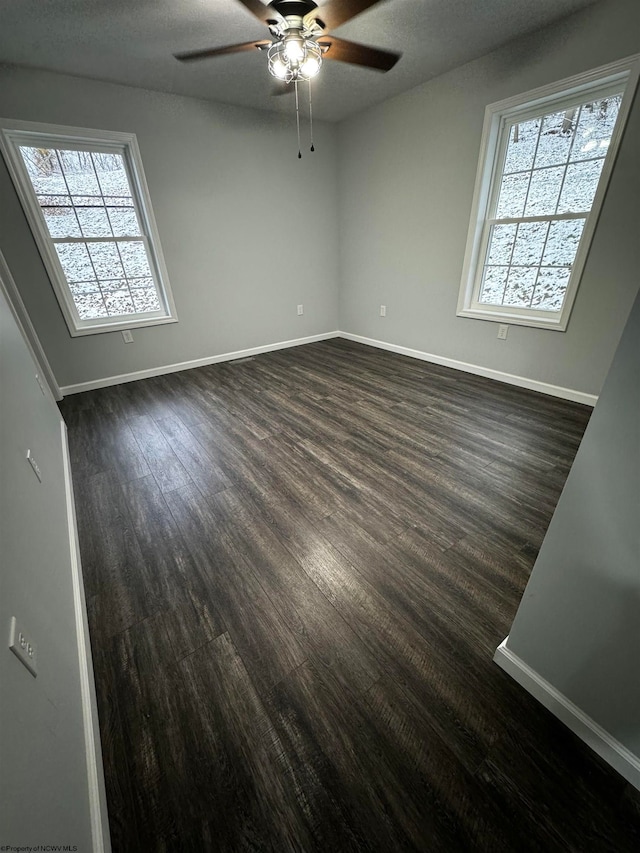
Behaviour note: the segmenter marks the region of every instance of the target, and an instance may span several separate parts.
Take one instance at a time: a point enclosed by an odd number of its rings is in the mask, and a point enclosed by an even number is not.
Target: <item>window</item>
[[[458,315],[565,331],[635,85],[628,85],[633,60],[628,60],[522,97],[488,107],[458,310]]]
[[[177,321],[135,135],[0,121],[2,150],[71,334],[75,336]]]

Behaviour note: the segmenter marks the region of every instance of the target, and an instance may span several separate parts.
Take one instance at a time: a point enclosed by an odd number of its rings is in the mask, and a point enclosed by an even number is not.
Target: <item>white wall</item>
[[[638,287],[640,248],[637,232],[639,187],[640,105],[637,101],[627,129],[567,332],[511,326],[507,343],[497,341],[497,326],[491,322],[455,317],[484,115],[486,105],[640,51],[640,4],[635,0],[604,0],[556,25],[513,42],[495,52],[358,115],[340,125],[339,152],[341,263],[341,329],[352,333],[591,394],[598,394]],[[379,304],[387,305],[387,318],[379,318]]]
[[[104,789],[88,771],[85,732],[97,737],[96,721],[86,719],[83,708],[91,707],[92,691],[88,670],[84,670],[84,690],[88,705],[83,706],[82,665],[78,642],[72,566],[74,543],[70,540],[60,412],[50,394],[43,394],[35,378],[36,368],[0,286],[0,545],[0,768],[0,833],[2,844],[19,846],[52,845],[76,845],[79,851],[99,850],[92,842],[92,803],[104,802]],[[15,616],[37,646],[38,675],[35,679],[8,648],[10,617]],[[26,459],[27,448],[31,450],[43,474],[39,483]],[[94,828],[100,838],[100,825],[94,810]],[[79,625],[81,643],[86,638],[84,625]],[[99,741],[95,757],[100,769]],[[90,800],[90,782],[97,799]]]
[[[640,786],[640,418],[640,295],[633,309],[600,396],[543,543],[507,641],[507,648],[637,757],[636,784]]]
[[[33,70],[0,68],[0,117],[131,132],[137,136],[179,319],[179,323],[135,330],[133,344],[125,345],[119,332],[70,338],[4,163],[0,159],[0,244],[60,386],[336,330],[338,326],[336,128],[319,122],[314,128],[316,153],[305,152],[298,161],[294,114],[283,116]],[[295,306],[304,304],[304,315],[298,318]]]

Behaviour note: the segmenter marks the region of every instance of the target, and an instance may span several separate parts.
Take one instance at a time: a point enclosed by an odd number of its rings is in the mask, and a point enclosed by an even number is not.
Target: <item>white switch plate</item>
[[[298,316],[303,315],[303,305],[301,304],[300,303],[297,307],[297,314],[300,315]]]
[[[9,643],[9,647],[22,663],[30,672],[35,677],[37,677],[37,649],[35,644],[20,626],[19,626],[15,617],[11,617]]]
[[[380,308],[380,316],[382,317],[386,317],[386,305],[381,305]]]
[[[131,331],[132,330],[123,330],[122,333],[123,338],[125,343],[132,343],[133,341],[133,335]]]
[[[46,395],[45,387],[42,379],[40,375],[36,371],[35,377],[37,381],[41,391],[43,395],[47,396]]]
[[[506,340],[507,338],[509,326],[506,324],[499,324],[497,338],[500,340]]]
[[[39,481],[42,482],[42,473],[40,468],[38,464],[32,454],[31,450],[28,448],[26,457],[34,472]]]

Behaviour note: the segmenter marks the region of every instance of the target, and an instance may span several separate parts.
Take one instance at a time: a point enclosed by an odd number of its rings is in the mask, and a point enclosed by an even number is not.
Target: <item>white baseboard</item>
[[[617,740],[510,650],[507,645],[508,636],[496,650],[494,661],[523,687],[632,785],[640,791],[640,759]]]
[[[244,358],[260,354],[338,337],[342,333],[334,331],[291,340],[279,342],[251,348],[153,368],[103,378],[73,385],[63,386],[60,390],[64,396],[114,385],[126,383],[152,377],[222,362]]]
[[[340,331],[325,333],[251,348],[133,372],[66,386],[60,389],[64,396],[203,366],[242,358],[338,337],[458,370],[557,397],[588,405],[594,407],[597,401],[597,396],[480,366],[394,344]]]
[[[338,332],[340,337],[421,360],[437,364],[531,390],[595,407],[598,397],[594,395],[572,389],[566,388],[488,368],[382,341],[346,332]]]
[[[66,425],[61,421],[61,431],[67,513],[77,640],[87,775],[93,853],[110,853],[111,849],[101,745],[87,614],[80,557]]]

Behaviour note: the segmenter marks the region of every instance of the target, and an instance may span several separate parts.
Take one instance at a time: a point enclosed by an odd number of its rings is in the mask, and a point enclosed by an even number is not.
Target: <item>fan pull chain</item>
[[[312,92],[311,77],[308,81],[309,89],[309,109],[310,131],[310,151],[313,152],[315,151],[313,140],[313,126],[312,103]]]
[[[298,145],[299,150],[298,153],[298,159],[302,158],[301,150],[300,135],[300,127],[299,108],[298,87],[297,80],[294,81],[295,94],[296,116],[297,127]]]

